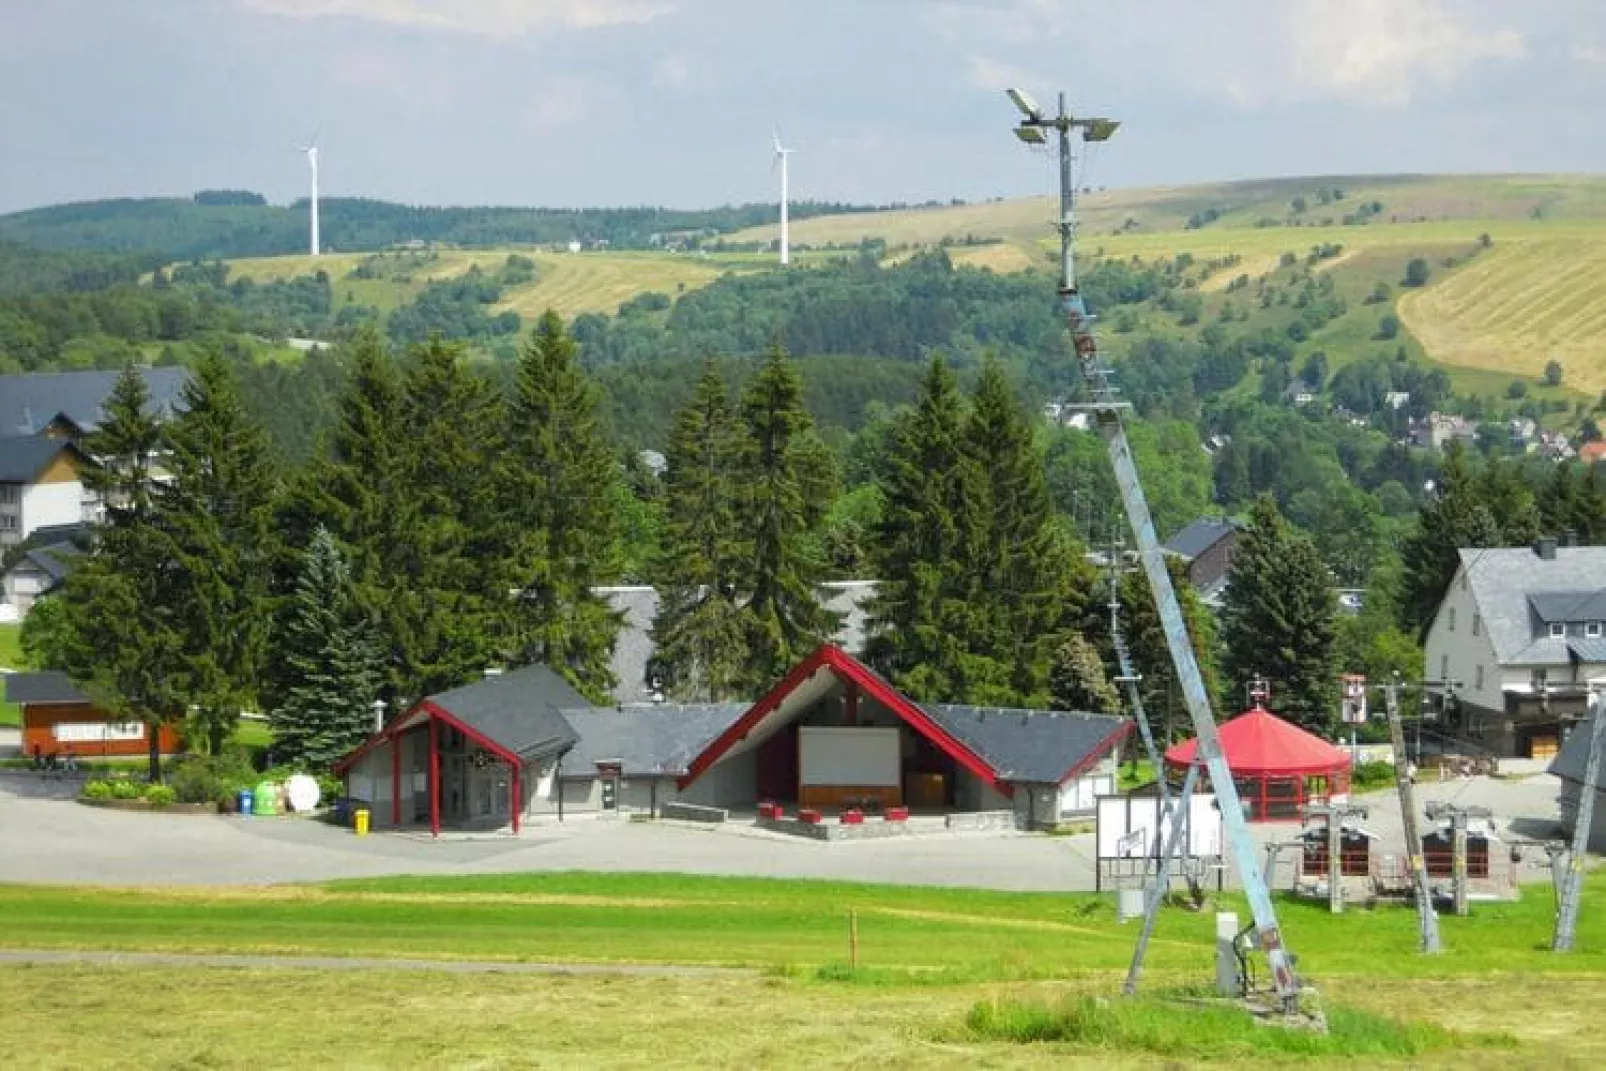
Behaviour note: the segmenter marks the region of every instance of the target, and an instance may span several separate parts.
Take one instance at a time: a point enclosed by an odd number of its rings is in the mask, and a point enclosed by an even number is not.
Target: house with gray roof
[[[0,376],[0,436],[35,436],[51,434],[76,440],[98,428],[103,416],[103,406],[121,372],[106,370],[94,371],[20,374]],[[150,395],[149,410],[163,421],[178,413],[182,390],[190,375],[187,370],[178,366],[139,369]]]
[[[82,470],[93,463],[83,451],[69,441],[47,437],[10,435],[0,437],[0,552],[23,542],[38,529],[76,523],[96,515],[99,506],[86,491],[81,480]]]
[[[1005,709],[915,702],[842,649],[828,645],[811,654],[757,701],[706,705],[622,704],[607,709],[590,706],[558,676],[540,665],[496,675],[422,700],[337,764],[350,797],[369,808],[376,827],[519,828],[526,820],[659,813],[670,803],[719,810],[756,810],[761,801],[824,813],[855,809],[913,808],[941,813],[987,811],[1004,814],[1017,827],[1052,827],[1070,815],[1091,813],[1097,796],[1114,792],[1116,755],[1133,723],[1104,713]]]
[[[1545,758],[1555,755],[1566,728],[1583,715],[1589,686],[1606,682],[1606,548],[1559,545],[1555,539],[1540,539],[1533,547],[1461,549],[1457,568],[1425,638],[1425,679],[1456,682],[1453,688],[1437,688],[1440,697],[1453,692],[1453,699],[1444,704],[1444,731],[1473,750],[1503,756]]]
[[[1547,770],[1556,776],[1560,783],[1559,803],[1564,835],[1570,841],[1576,830],[1579,808],[1585,785],[1588,755],[1594,722],[1591,715],[1575,726],[1567,735],[1564,743]],[[1597,853],[1606,850],[1606,765],[1602,766],[1594,787],[1595,797],[1587,848]]]
[[[1218,605],[1229,580],[1232,561],[1242,525],[1228,517],[1199,517],[1172,536],[1162,547],[1165,552],[1183,560],[1190,583],[1209,605]]]
[[[649,703],[663,699],[662,688],[655,685],[656,672],[653,662],[656,651],[652,630],[660,608],[660,596],[653,587],[636,585],[597,587],[593,591],[607,600],[613,610],[622,615],[624,623],[617,637],[610,665],[616,681],[611,697],[619,703]],[[867,606],[877,587],[874,580],[829,581],[820,586],[820,595],[825,608],[839,615],[842,623],[832,640],[834,644],[853,654],[863,653],[867,637]]]

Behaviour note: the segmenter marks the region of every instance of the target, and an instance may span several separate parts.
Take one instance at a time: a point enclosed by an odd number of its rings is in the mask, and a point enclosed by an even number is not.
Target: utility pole
[[[1122,543],[1112,537],[1110,548],[1110,577],[1109,608],[1112,645],[1117,658],[1120,675],[1117,680],[1126,690],[1129,707],[1138,726],[1142,742],[1149,760],[1163,806],[1169,802],[1170,793],[1163,766],[1163,756],[1152,732],[1138,686],[1142,678],[1136,673],[1121,629],[1119,588],[1122,569],[1121,560]]]
[[[1557,923],[1551,950],[1557,952],[1573,951],[1582,890],[1582,881],[1595,800],[1598,789],[1602,752],[1606,745],[1606,704],[1600,692],[1593,692],[1590,698],[1591,733],[1589,750],[1575,818],[1575,827],[1570,855],[1563,877]]]
[[[1432,900],[1432,893],[1416,819],[1417,813],[1410,767],[1406,752],[1398,699],[1399,682],[1397,676],[1384,686],[1386,710],[1395,761],[1396,782],[1399,795],[1406,848],[1413,875],[1419,919],[1419,951],[1426,953],[1439,953],[1442,949],[1437,917]]]
[[[1367,812],[1366,808],[1350,804],[1309,804],[1305,809],[1306,817],[1326,819],[1327,860],[1330,913],[1341,914],[1344,909],[1342,858],[1343,850],[1343,822],[1350,817],[1366,818]]]
[[[1266,956],[1275,990],[1285,1010],[1293,1011],[1302,989],[1290,950],[1286,947],[1271,895],[1260,872],[1255,845],[1222,746],[1188,630],[1155,529],[1124,425],[1125,403],[1118,401],[1109,370],[1100,356],[1090,314],[1077,286],[1073,250],[1076,227],[1072,145],[1073,130],[1086,144],[1108,141],[1120,124],[1108,118],[1073,118],[1067,111],[1065,95],[1060,93],[1057,114],[1048,116],[1025,93],[1011,88],[1007,93],[1025,117],[1014,130],[1018,138],[1029,145],[1045,145],[1050,129],[1056,133],[1059,165],[1061,269],[1058,293],[1060,308],[1091,399],[1090,408],[1107,447],[1124,507],[1195,731],[1198,759],[1204,763],[1223,818],[1230,847],[1254,921],[1256,943]]]

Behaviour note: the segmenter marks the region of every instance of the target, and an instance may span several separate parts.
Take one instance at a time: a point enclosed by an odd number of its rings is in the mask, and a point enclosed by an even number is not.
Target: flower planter
[[[822,820],[822,815],[820,811],[816,809],[801,809],[798,813],[798,821],[805,824],[819,824]]]
[[[884,819],[889,822],[907,822],[909,818],[909,811],[907,807],[901,806],[887,808],[884,815]]]
[[[862,825],[864,822],[864,816],[863,812],[857,809],[850,809],[841,813],[840,818],[840,823],[846,825]]]

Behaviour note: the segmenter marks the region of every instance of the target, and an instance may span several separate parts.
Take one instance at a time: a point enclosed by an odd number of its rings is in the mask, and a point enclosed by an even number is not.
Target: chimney
[[[1574,548],[1578,546],[1578,534],[1576,530],[1572,529],[1563,531],[1560,546],[1568,548]]]
[[[1538,539],[1534,546],[1534,551],[1541,560],[1553,561],[1556,557],[1557,541],[1555,537],[1545,536]]]

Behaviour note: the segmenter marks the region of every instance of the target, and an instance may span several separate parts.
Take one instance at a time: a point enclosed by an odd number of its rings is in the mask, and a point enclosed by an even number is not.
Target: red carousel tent
[[[1241,798],[1247,803],[1250,821],[1298,819],[1302,805],[1348,792],[1352,760],[1345,751],[1267,711],[1258,702],[1254,708],[1218,727],[1222,746]],[[1197,739],[1176,744],[1165,753],[1166,766],[1179,774],[1196,760]]]

